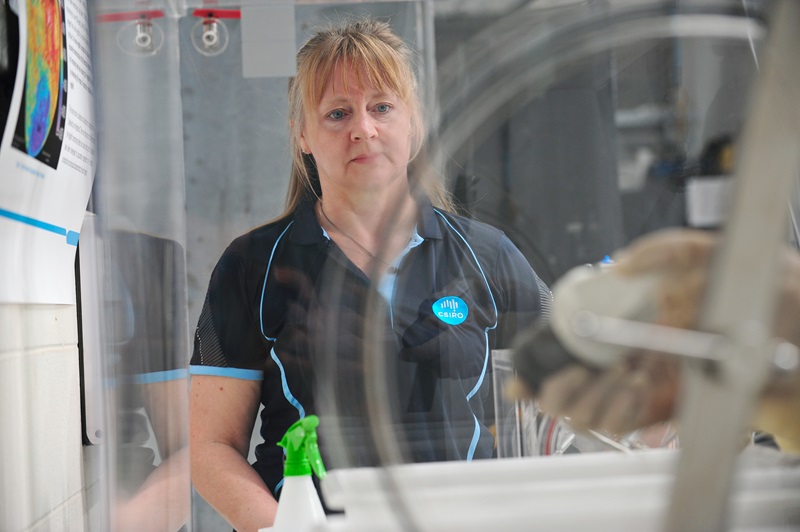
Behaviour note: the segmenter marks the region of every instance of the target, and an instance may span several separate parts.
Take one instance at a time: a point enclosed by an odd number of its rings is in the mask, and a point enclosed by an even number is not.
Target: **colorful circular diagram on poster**
[[[29,0],[28,4],[26,78],[24,121],[25,141],[25,148],[28,154],[35,157],[40,153],[50,132],[54,122],[59,103],[63,78],[62,60],[63,50],[62,13],[58,0]]]

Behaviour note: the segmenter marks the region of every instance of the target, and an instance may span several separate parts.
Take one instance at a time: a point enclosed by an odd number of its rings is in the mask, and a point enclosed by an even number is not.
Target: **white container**
[[[321,478],[325,478],[326,472],[318,449],[316,429],[319,423],[317,416],[311,415],[299,420],[290,427],[279,444],[286,452],[286,459],[284,463],[284,478],[275,519],[272,527],[259,529],[259,532],[312,532],[320,529],[328,522],[312,479],[313,471]]]
[[[260,532],[312,532],[328,522],[317,493],[310,476],[285,477],[273,527],[260,529]]]

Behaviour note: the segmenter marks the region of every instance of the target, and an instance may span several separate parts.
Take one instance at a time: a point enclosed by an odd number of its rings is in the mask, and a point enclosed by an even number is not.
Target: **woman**
[[[286,209],[281,217],[236,239],[223,254],[214,271],[196,334],[192,370],[190,431],[192,475],[196,489],[239,531],[271,525],[281,487],[283,452],[276,444],[293,421],[316,411],[312,382],[316,379],[337,379],[342,399],[357,419],[364,404],[355,375],[313,375],[321,347],[356,369],[369,290],[378,289],[387,311],[384,351],[396,365],[397,412],[413,460],[473,459],[493,456],[493,438],[488,428],[492,415],[488,372],[490,349],[508,347],[515,332],[537,318],[550,294],[520,253],[499,230],[449,213],[451,205],[439,183],[409,173],[409,165],[422,148],[423,125],[409,49],[387,24],[365,19],[322,30],[303,46],[297,56],[297,75],[290,85],[290,117],[293,166]],[[251,431],[259,405],[263,404],[261,437],[252,468],[246,461]],[[319,323],[335,323],[336,338],[328,338]],[[329,297],[333,288],[341,297]]]

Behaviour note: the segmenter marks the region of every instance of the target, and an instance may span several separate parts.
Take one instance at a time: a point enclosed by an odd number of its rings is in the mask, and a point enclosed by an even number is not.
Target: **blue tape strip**
[[[0,216],[40,229],[54,233],[66,237],[66,243],[69,245],[77,246],[79,238],[79,233],[74,231],[69,231],[64,228],[26,216],[6,210],[0,208]]]

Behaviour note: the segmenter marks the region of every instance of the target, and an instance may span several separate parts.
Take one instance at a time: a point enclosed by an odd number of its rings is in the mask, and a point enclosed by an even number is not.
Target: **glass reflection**
[[[188,466],[188,383],[186,365],[189,349],[186,284],[184,181],[181,142],[183,127],[180,108],[177,23],[160,10],[107,11],[110,6],[97,4],[93,13],[95,77],[100,155],[93,198],[104,255],[102,264],[105,343],[105,391],[108,403],[107,433],[101,445],[108,470],[108,524],[98,524],[99,529],[128,530],[176,530],[188,527],[191,495]]]
[[[598,1],[587,5],[525,10],[494,20],[492,25],[464,42],[440,63],[440,114],[431,150],[465,211],[504,230],[549,284],[576,265],[600,262],[638,236],[664,227],[687,226],[687,184],[696,176],[722,169],[709,156],[717,143],[736,134],[745,115],[748,89],[756,71],[756,59],[765,27],[757,12],[742,5],[687,3],[683,10],[657,3],[613,7]],[[398,370],[392,358],[379,354],[371,367],[374,381],[385,382]],[[395,449],[395,459],[406,460],[403,448],[394,445],[388,429],[379,447]],[[378,386],[371,401],[393,401]],[[584,443],[582,448],[610,448],[604,442]],[[646,439],[626,442],[628,448],[642,445]],[[668,437],[663,444],[674,445],[674,439]],[[537,419],[534,409],[528,419]]]
[[[418,73],[432,131],[420,170],[442,177],[466,214],[503,230],[547,285],[578,264],[599,262],[636,237],[664,227],[718,225],[690,217],[691,185],[698,176],[727,173],[724,158],[741,126],[765,28],[762,2],[591,2],[536,3],[514,10],[504,7],[469,17],[443,3],[393,2],[340,4],[297,3],[294,24],[299,45],[319,22],[348,13],[384,16],[419,55]],[[188,520],[187,418],[185,369],[189,358],[189,332],[200,318],[207,283],[217,259],[230,240],[280,213],[289,171],[286,78],[243,77],[246,34],[239,19],[221,19],[225,45],[205,40],[212,20],[188,12],[147,18],[147,25],[129,20],[98,20],[95,30],[98,90],[103,151],[95,200],[106,246],[107,311],[112,408],[114,501],[112,517],[121,529],[140,527],[139,518],[152,516],[172,530]],[[448,417],[467,401],[479,401],[487,422],[480,432],[499,434],[502,416],[512,416],[517,446],[496,449],[487,443],[485,456],[574,453],[676,445],[671,428],[604,441],[605,434],[590,438],[515,402],[496,414],[495,407],[504,398],[492,358],[465,379],[452,379],[447,364],[438,366],[436,379],[417,371],[422,363],[399,360],[387,346],[385,333],[400,310],[389,307],[374,285],[356,294],[339,269],[322,272],[327,288],[318,294],[320,306],[340,310],[332,318],[305,324],[320,343],[313,351],[320,381],[318,401],[329,466],[374,465],[475,457],[466,453],[433,452],[449,429],[472,443],[475,421],[465,414],[448,427],[415,431],[414,415]],[[363,338],[343,356],[330,347],[347,342],[344,309],[354,310]],[[196,497],[194,529],[209,530],[226,525]],[[466,253],[451,260],[462,269],[480,269]],[[407,279],[394,290],[416,290],[419,278]],[[456,341],[437,346],[452,355],[460,349]],[[515,327],[486,334],[513,336]],[[520,431],[528,431],[527,448]]]

